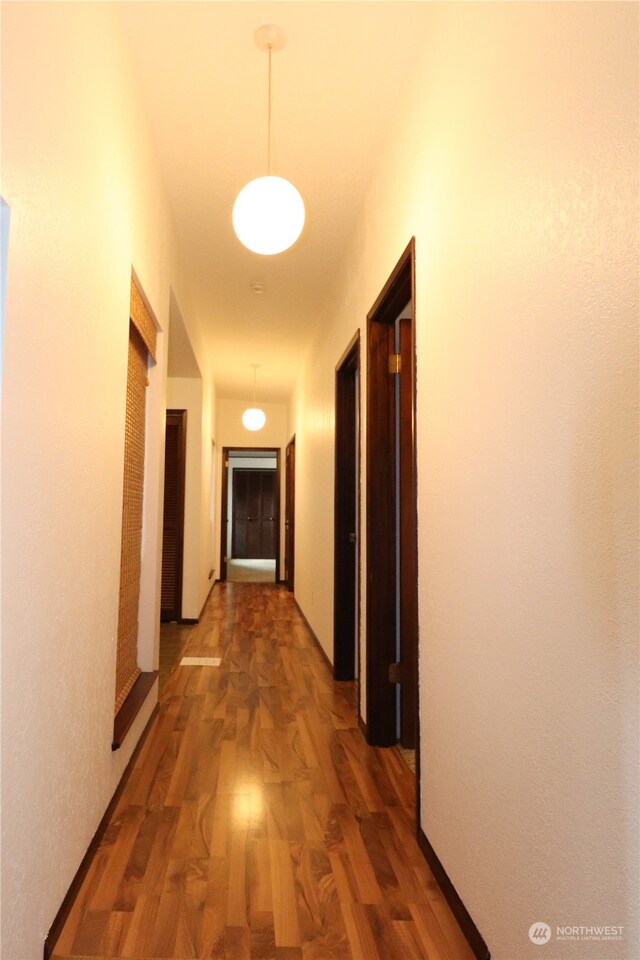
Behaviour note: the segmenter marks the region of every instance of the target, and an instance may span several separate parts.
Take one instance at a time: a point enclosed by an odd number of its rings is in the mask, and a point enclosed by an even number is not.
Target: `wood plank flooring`
[[[357,725],[354,684],[335,684],[288,591],[268,584],[216,584],[200,624],[194,628],[185,651],[189,656],[221,656],[221,667],[176,667],[164,687],[160,708],[54,950],[54,960],[125,958],[152,960],[471,960],[471,953],[414,839],[414,779],[397,750],[368,748]]]
[[[160,628],[159,675],[159,688],[162,692],[169,676],[179,660],[194,628],[193,625],[188,625],[171,622],[169,623],[161,623]]]

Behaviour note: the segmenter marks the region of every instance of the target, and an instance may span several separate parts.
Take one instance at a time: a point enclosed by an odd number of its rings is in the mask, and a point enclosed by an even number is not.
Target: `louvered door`
[[[168,410],[166,418],[164,505],[163,522],[162,577],[161,588],[161,621],[181,620],[182,612],[182,579],[183,557],[186,427],[186,410]]]

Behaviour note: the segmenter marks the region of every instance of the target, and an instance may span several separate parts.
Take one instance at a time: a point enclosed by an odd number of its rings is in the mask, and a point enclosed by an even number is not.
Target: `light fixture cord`
[[[271,112],[272,90],[272,46],[269,44],[268,51],[268,154],[267,175],[271,176]]]

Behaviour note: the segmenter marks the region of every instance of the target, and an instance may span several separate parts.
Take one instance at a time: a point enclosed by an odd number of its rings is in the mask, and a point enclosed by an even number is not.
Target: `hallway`
[[[414,781],[395,749],[368,748],[357,725],[353,684],[336,684],[290,594],[281,586],[242,583],[215,585],[200,623],[194,628],[185,651],[189,656],[221,657],[221,667],[177,667],[165,685],[160,704],[53,954],[55,960],[127,957],[148,960],[195,958],[287,960],[465,960],[472,956],[413,837]]]

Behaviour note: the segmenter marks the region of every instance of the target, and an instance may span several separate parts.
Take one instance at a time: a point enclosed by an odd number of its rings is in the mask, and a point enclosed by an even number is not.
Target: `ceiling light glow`
[[[235,233],[246,248],[258,254],[267,255],[277,254],[289,248],[299,237],[304,225],[305,217],[305,210],[302,198],[296,187],[284,178],[273,176],[264,176],[250,181],[239,193],[234,204],[232,217]]]
[[[254,431],[258,431],[265,425],[266,417],[264,411],[259,408],[247,408],[242,415],[242,423],[247,430]]]

